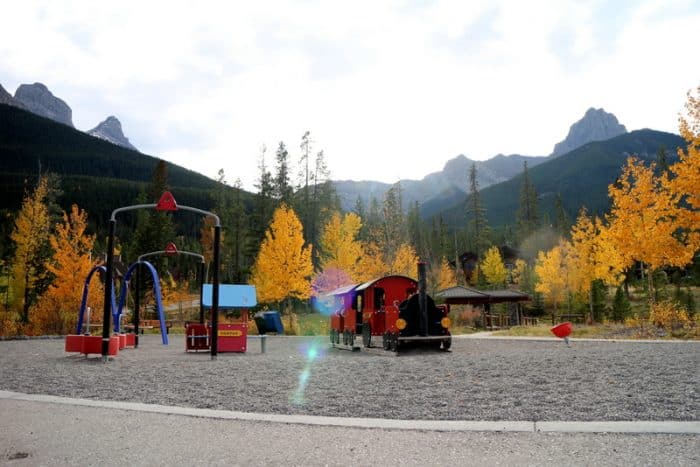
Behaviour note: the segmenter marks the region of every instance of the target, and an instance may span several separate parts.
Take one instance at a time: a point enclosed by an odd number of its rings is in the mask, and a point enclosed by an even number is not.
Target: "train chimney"
[[[418,282],[419,304],[419,330],[421,336],[428,336],[428,319],[426,283],[426,263],[421,261],[418,264]]]

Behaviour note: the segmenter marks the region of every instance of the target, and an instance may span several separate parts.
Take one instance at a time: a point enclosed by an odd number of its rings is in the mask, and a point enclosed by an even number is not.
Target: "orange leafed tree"
[[[10,287],[12,292],[12,302],[16,311],[21,312],[22,323],[29,324],[29,310],[34,300],[35,285],[47,275],[42,263],[46,258],[42,256],[48,241],[49,229],[49,215],[46,200],[48,192],[48,182],[46,177],[41,177],[34,191],[24,198],[21,209],[15,222],[15,226],[10,238],[15,244],[15,254],[12,262]]]
[[[450,266],[449,262],[446,257],[442,256],[439,267],[437,269],[437,274],[435,280],[435,288],[434,292],[446,289],[457,285],[457,281],[455,275],[454,269]]]
[[[294,298],[304,300],[308,299],[311,293],[310,279],[313,273],[313,266],[311,258],[311,245],[304,246],[303,230],[301,223],[293,210],[282,204],[274,213],[270,227],[266,232],[257,257],[252,268],[250,283],[256,286],[257,295],[260,302],[265,303],[279,303],[287,299]]]
[[[41,297],[32,313],[31,322],[36,333],[63,334],[74,332],[83,292],[83,284],[89,273],[95,264],[91,257],[95,236],[86,234],[87,220],[87,213],[73,204],[70,214],[63,212],[63,222],[56,225],[54,233],[50,235],[49,240],[54,255],[45,263],[45,269],[54,276],[53,282]],[[88,296],[88,304],[94,309],[100,309],[103,297],[99,287],[94,287],[94,281]]]

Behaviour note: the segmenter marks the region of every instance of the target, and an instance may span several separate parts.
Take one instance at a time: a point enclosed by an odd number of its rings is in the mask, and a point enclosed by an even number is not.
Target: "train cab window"
[[[385,292],[384,289],[378,287],[374,289],[374,310],[378,310],[384,307],[385,296]]]

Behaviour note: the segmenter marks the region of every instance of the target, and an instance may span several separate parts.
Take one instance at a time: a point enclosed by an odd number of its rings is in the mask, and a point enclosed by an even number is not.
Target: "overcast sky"
[[[700,1],[674,1],[534,1],[206,1],[0,1],[0,83],[12,94],[21,83],[41,82],[72,107],[75,127],[90,130],[109,115],[116,115],[130,141],[142,151],[213,177],[222,167],[230,184],[237,178],[250,190],[258,177],[261,148],[267,146],[267,166],[274,167],[274,150],[284,140],[296,162],[303,133],[311,131],[314,153],[323,150],[333,179],[378,180],[392,183],[402,178],[420,179],[460,153],[479,161],[499,154],[547,155],[590,106],[613,112],[628,129],[650,128],[677,133],[677,119],[690,89],[699,86]]]

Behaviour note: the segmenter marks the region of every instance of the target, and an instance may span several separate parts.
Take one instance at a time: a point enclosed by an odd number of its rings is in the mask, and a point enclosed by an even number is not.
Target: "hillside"
[[[88,211],[92,220],[103,226],[112,210],[120,206],[131,204],[150,181],[155,167],[160,159],[124,148],[94,137],[70,127],[11,106],[0,104],[0,161],[2,168],[0,179],[3,189],[0,209],[14,211],[19,208],[25,188],[25,181],[35,180],[39,172],[50,171],[61,175],[63,195],[58,201],[65,210],[74,202]],[[207,209],[211,207],[209,193],[216,183],[203,175],[168,162],[168,182],[178,203]]]
[[[565,210],[573,220],[581,206],[585,205],[590,212],[601,214],[608,209],[607,187],[616,179],[627,157],[634,154],[645,160],[654,160],[660,147],[664,146],[671,161],[676,157],[676,148],[684,146],[684,142],[679,135],[645,129],[624,134],[605,141],[589,143],[559,157],[551,158],[535,167],[528,167],[529,176],[539,196],[540,216],[548,216],[551,220],[556,195],[560,193]],[[514,223],[519,205],[519,195],[522,183],[522,173],[509,180],[481,190],[481,199],[491,226],[497,227]],[[426,202],[422,208],[422,217],[428,218],[441,214],[446,221],[453,225],[464,224],[465,194],[452,192],[452,196]]]

